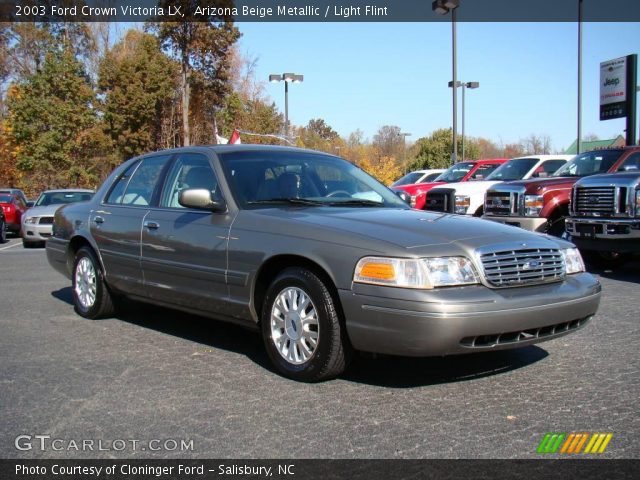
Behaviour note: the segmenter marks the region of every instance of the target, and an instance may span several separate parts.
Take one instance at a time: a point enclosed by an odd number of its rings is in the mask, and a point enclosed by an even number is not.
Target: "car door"
[[[142,233],[142,265],[147,292],[150,297],[164,303],[173,304],[211,313],[226,313],[229,295],[226,280],[228,236],[233,217],[227,213],[215,213],[211,211],[186,208],[177,203],[180,191],[190,188],[199,188],[209,190],[213,199],[222,200],[217,177],[206,153],[185,152],[177,155],[169,168],[157,207],[152,207],[144,219]]]
[[[97,209],[91,212],[89,220],[91,233],[98,246],[104,267],[107,281],[112,287],[132,295],[145,296],[140,258],[141,250],[140,241],[143,219],[149,211],[149,206],[159,194],[162,173],[171,156],[167,155],[146,157],[127,168],[114,184],[104,200]]]

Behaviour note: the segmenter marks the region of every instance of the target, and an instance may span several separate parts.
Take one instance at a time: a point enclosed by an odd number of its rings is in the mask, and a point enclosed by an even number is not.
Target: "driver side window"
[[[187,153],[178,156],[172,166],[167,178],[160,202],[160,207],[173,208],[186,208],[179,204],[179,195],[181,191],[188,189],[205,189],[209,191],[213,200],[221,200],[217,179],[213,170],[206,156],[201,154]]]

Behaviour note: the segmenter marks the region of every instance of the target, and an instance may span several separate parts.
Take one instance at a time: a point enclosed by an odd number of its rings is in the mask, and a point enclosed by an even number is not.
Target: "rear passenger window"
[[[120,204],[126,187],[131,175],[140,162],[135,162],[130,165],[114,184],[105,201],[105,203],[112,204]]]
[[[124,205],[136,205],[145,206],[150,204],[163,168],[170,157],[170,155],[162,156],[150,157],[143,159],[141,164],[134,173],[127,185],[120,203]]]

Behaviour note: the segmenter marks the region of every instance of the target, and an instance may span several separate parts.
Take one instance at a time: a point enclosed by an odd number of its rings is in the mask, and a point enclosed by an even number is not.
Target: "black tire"
[[[546,232],[550,235],[558,237],[562,237],[566,232],[565,225],[565,217],[559,217],[550,221]]]
[[[74,304],[74,309],[81,317],[92,319],[98,319],[112,316],[115,311],[115,305],[108,288],[104,280],[104,275],[95,254],[91,248],[87,247],[82,247],[76,252],[72,273],[72,293]],[[78,277],[77,272],[82,262],[83,267],[90,265],[94,273],[95,296],[93,301],[81,300],[78,293],[77,282]]]
[[[604,251],[584,251],[584,258],[586,263],[593,267],[600,269],[616,269],[621,267],[632,260],[633,254],[629,253],[612,252]]]
[[[6,221],[2,220],[0,222],[0,244],[2,244],[6,242],[6,237],[5,222]]]
[[[261,321],[262,333],[267,353],[274,366],[283,375],[291,379],[308,382],[316,382],[336,377],[344,371],[350,359],[352,350],[334,298],[323,281],[313,272],[305,268],[293,267],[284,270],[276,277],[267,290],[262,310]],[[303,292],[310,300],[310,308],[315,309],[317,321],[316,332],[317,343],[309,358],[302,363],[297,364],[288,360],[280,352],[274,338],[272,327],[272,311],[279,296],[288,289],[292,288]],[[289,341],[290,348],[301,350]],[[301,336],[305,327],[299,326]],[[288,324],[286,319],[282,325]],[[274,328],[278,328],[274,322]],[[295,327],[289,331],[295,331]],[[305,345],[311,345],[308,341]],[[284,335],[285,330],[281,329]]]

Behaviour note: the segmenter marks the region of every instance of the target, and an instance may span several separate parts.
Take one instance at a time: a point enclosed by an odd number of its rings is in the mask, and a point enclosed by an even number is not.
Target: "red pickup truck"
[[[464,161],[456,163],[440,175],[435,182],[422,183],[410,185],[406,185],[391,187],[395,191],[403,190],[411,196],[410,206],[421,210],[425,208],[426,193],[433,187],[449,183],[470,181],[484,179],[498,167],[509,159],[484,159],[480,160]]]
[[[485,196],[484,214],[482,218],[516,226],[530,230],[558,236],[565,236],[565,220],[569,214],[569,206],[572,187],[580,178],[596,174],[624,171],[627,166],[636,164],[640,155],[640,147],[625,147],[590,151],[578,155],[548,178],[509,182],[496,185],[488,190]]]

